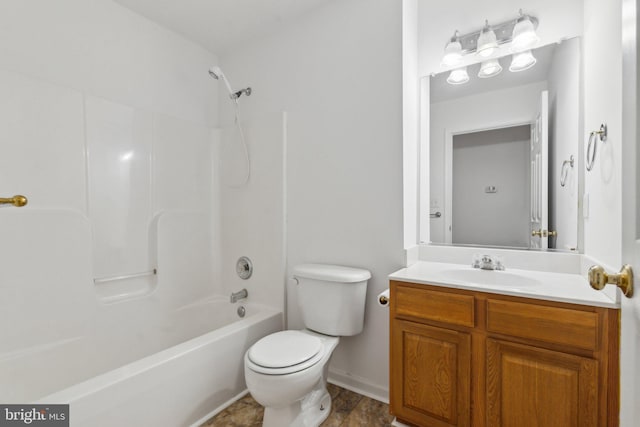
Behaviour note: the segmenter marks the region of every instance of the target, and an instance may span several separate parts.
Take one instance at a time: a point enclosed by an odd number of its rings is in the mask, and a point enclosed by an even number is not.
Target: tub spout
[[[237,302],[238,300],[243,299],[248,297],[248,291],[245,289],[243,289],[239,291],[231,294],[230,298],[230,302],[233,303]]]

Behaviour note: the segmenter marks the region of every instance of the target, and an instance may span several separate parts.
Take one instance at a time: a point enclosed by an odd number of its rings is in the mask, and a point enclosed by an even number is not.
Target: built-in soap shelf
[[[154,269],[147,271],[115,276],[110,276],[98,278],[94,278],[94,284],[98,284],[111,282],[130,279],[141,277],[149,276],[153,276],[157,275],[157,270],[155,267]]]
[[[157,268],[149,271],[125,275],[104,277],[93,279],[96,294],[101,302],[109,304],[137,298],[149,295],[154,291],[157,285]]]

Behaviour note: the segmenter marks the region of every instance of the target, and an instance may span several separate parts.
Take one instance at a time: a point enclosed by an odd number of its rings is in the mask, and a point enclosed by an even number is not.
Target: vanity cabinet
[[[619,375],[618,364],[619,310],[547,301],[396,281],[391,281],[390,328],[390,411],[403,423],[419,426],[618,426]]]

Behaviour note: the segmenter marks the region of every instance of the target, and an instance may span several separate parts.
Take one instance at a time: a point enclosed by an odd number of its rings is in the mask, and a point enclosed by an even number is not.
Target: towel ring
[[[607,138],[607,124],[601,124],[599,131],[594,131],[590,132],[588,145],[586,153],[586,170],[591,171],[594,165],[596,156],[597,146],[597,142],[598,138],[601,142],[605,142]],[[591,150],[593,145],[593,151]]]
[[[574,157],[572,154],[569,159],[562,162],[561,175],[560,183],[561,187],[565,187],[567,178],[568,178],[569,170],[573,168],[574,166]]]

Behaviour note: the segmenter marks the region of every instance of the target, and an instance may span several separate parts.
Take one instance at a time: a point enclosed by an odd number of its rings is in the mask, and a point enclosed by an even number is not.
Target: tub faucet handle
[[[239,291],[231,294],[230,299],[230,303],[235,303],[241,299],[244,299],[248,297],[248,291],[245,289],[243,289]]]

